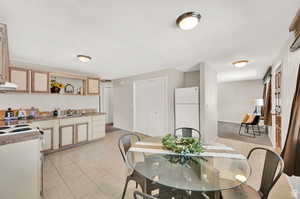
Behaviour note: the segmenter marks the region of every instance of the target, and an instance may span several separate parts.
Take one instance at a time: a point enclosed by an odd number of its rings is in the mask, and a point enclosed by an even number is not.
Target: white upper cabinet
[[[29,70],[21,68],[14,67],[10,67],[9,70],[9,81],[18,85],[17,89],[13,92],[29,92]]]
[[[8,73],[9,59],[8,44],[7,29],[5,24],[0,23],[0,83],[3,83],[8,80]]]
[[[87,81],[87,94],[90,95],[99,95],[100,93],[100,79],[96,78],[88,78]]]
[[[32,70],[31,73],[31,92],[36,93],[49,93],[49,74],[48,72],[36,71]]]

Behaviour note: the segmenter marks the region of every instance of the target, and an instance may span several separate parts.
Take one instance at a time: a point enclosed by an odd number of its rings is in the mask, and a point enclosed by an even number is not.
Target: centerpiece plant
[[[204,149],[202,145],[200,140],[190,137],[177,137],[170,135],[172,134],[167,134],[167,135],[163,137],[162,142],[164,148],[173,152],[178,153],[178,155],[165,155],[164,157],[169,161],[174,164],[178,164],[182,165],[186,167],[198,169],[201,165],[202,161],[207,161],[204,157],[196,156],[190,156],[187,154],[198,154],[204,152]]]
[[[168,134],[162,138],[162,143],[164,147],[165,148],[173,152],[180,154],[195,154],[199,153],[204,152],[203,146],[202,145],[199,139],[194,138],[190,137],[176,137],[170,134]]]

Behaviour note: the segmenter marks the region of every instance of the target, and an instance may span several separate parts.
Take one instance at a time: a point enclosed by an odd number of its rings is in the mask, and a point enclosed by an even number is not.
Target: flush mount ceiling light
[[[245,67],[249,62],[248,60],[238,60],[240,61],[236,61],[232,63],[234,67],[239,68]]]
[[[82,62],[86,62],[84,63],[91,61],[92,58],[90,56],[82,55],[77,55],[78,60]]]
[[[181,15],[177,18],[176,23],[179,28],[183,30],[190,30],[196,27],[199,22],[201,18],[201,17],[200,13],[196,12],[188,12]]]

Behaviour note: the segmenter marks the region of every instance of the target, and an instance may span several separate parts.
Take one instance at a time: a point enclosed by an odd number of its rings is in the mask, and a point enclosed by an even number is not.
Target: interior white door
[[[156,78],[158,79],[153,79],[136,81],[134,85],[134,126],[136,131],[152,136],[161,136],[167,133],[167,82],[165,78]]]
[[[103,86],[101,90],[102,90],[102,96],[101,101],[102,99],[101,108],[102,106],[101,111],[107,113],[106,118],[106,123],[113,123],[113,87],[111,86]]]

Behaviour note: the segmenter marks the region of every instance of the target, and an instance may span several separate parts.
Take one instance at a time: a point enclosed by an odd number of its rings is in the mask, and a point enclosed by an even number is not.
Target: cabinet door
[[[60,126],[60,148],[68,146],[74,144],[74,125],[67,125],[63,126]]]
[[[31,91],[35,93],[49,93],[49,74],[48,72],[34,71],[32,69],[31,74]]]
[[[7,28],[5,24],[0,23],[0,83],[4,83],[7,79],[8,81],[8,72],[9,60],[8,43],[7,32]]]
[[[88,141],[88,123],[79,123],[81,124],[76,124],[76,143],[80,143]]]
[[[99,115],[101,116],[96,116],[92,117],[92,121],[93,129],[92,127],[93,135],[93,139],[97,139],[101,138],[105,136],[105,115]]]
[[[99,95],[100,93],[100,80],[97,78],[88,78],[87,81],[87,94],[90,95]]]
[[[18,87],[15,92],[29,92],[29,71],[27,69],[12,67],[10,67],[9,70],[9,81],[18,85]]]
[[[53,137],[54,129],[52,128],[48,128],[46,129],[42,129],[42,130],[44,133],[43,138],[42,151],[48,151],[53,150]]]

